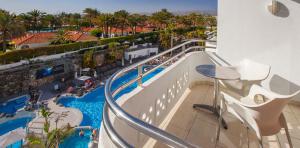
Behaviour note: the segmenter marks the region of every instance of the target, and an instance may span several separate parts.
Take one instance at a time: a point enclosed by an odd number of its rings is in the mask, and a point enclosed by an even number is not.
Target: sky
[[[217,0],[0,0],[0,8],[13,12],[17,14],[30,11],[34,9],[38,9],[48,13],[72,12],[76,12],[81,13],[84,8],[96,8],[102,12],[115,12],[113,11],[124,9],[130,12],[142,12],[142,13],[146,12],[148,13],[157,11],[163,8],[166,8],[171,11],[181,11],[179,12],[186,11],[216,11],[217,7]]]

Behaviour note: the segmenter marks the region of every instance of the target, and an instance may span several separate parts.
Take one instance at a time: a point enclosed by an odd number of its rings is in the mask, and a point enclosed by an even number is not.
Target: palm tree
[[[176,16],[175,19],[176,23],[182,25],[186,27],[191,27],[193,23],[192,22],[194,21],[187,16],[185,15],[182,16]]]
[[[122,29],[121,30],[121,34],[123,37],[124,33],[124,30],[127,26],[128,25],[128,21],[129,13],[125,10],[122,10],[115,12],[114,15],[116,19],[118,28]]]
[[[174,32],[173,31],[175,27],[175,26],[174,22],[173,24],[169,24],[163,31],[160,31],[159,36],[160,46],[164,49],[168,49],[172,47],[173,41]]]
[[[115,22],[115,18],[112,14],[108,13],[103,13],[99,14],[94,20],[93,18],[93,23],[97,25],[102,30],[104,34],[104,37],[107,37],[110,33],[111,35],[111,31],[113,27],[113,25],[114,27],[116,23]]]
[[[24,27],[20,25],[21,24],[17,22],[17,18],[15,14],[12,14],[4,10],[1,10],[0,8],[0,38],[2,41],[2,49],[5,53],[6,51],[7,39],[17,36],[18,36],[22,35],[25,31]]]
[[[128,25],[129,25],[131,29],[133,34],[136,34],[136,30],[137,26],[144,26],[145,21],[145,17],[139,14],[133,14],[129,16],[128,19]]]
[[[92,21],[93,19],[97,17],[99,13],[97,9],[87,8],[83,10],[83,12],[85,15],[86,20],[89,22],[90,27],[92,27],[93,26]]]
[[[162,9],[161,11],[153,13],[150,20],[155,24],[160,27],[159,28],[159,29],[166,28],[169,23],[170,23],[172,18],[173,18],[173,14],[171,13],[166,9]]]
[[[65,30],[62,29],[56,32],[56,36],[55,39],[50,43],[56,45],[61,44],[65,44],[71,42],[69,39],[69,37]]]
[[[44,139],[32,133],[27,136],[28,143],[28,147],[33,147],[52,148],[59,148],[59,144],[66,138],[72,134],[73,134],[74,130],[74,128],[69,125],[71,124],[67,124],[67,125],[60,128],[57,127],[58,123],[58,122],[62,120],[62,118],[66,117],[66,115],[67,114],[63,113],[57,116],[57,118],[55,118],[55,129],[54,129],[50,131],[50,123],[49,119],[50,115],[54,112],[49,112],[49,111],[43,108],[40,111],[45,120],[44,126],[44,130],[46,133],[46,138]]]
[[[25,13],[22,13],[18,15],[17,18],[20,23],[23,23],[21,24],[25,27],[26,31],[30,30],[31,28],[31,19],[29,15]]]
[[[131,29],[133,35],[134,34],[136,33],[136,27],[138,26],[139,22],[139,14],[133,14],[129,16],[128,19],[128,24]]]
[[[68,24],[72,26],[75,26],[78,31],[80,28],[80,24],[82,20],[81,15],[78,13],[72,13],[71,12],[70,17],[68,21]]]
[[[51,30],[52,33],[54,29],[55,30],[56,27],[61,26],[61,22],[59,18],[58,17],[58,16],[50,14],[47,14],[43,19],[43,23],[45,26],[43,27],[49,27]]]
[[[31,19],[32,26],[32,30],[38,32],[41,28],[42,27],[41,24],[42,19],[46,13],[36,9],[33,10],[27,13],[30,17]]]
[[[49,132],[50,124],[49,118],[53,113],[54,112],[50,112],[44,108],[43,107],[40,111],[41,115],[43,116],[45,121],[44,126],[44,130],[46,133]]]
[[[206,19],[207,25],[209,25],[212,32],[213,27],[217,26],[217,22],[216,17],[212,16],[208,16]]]

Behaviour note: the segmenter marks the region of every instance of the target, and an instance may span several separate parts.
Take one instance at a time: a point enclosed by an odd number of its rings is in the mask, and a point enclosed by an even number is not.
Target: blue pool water
[[[0,105],[0,113],[13,114],[15,114],[17,110],[18,110],[24,107],[25,106],[27,101],[28,101],[28,97],[27,96],[23,96],[15,100],[11,101],[1,104]]]
[[[8,133],[8,132],[18,128],[20,127],[25,128],[27,123],[31,121],[32,119],[32,117],[22,117],[24,118],[19,118],[12,120],[10,120],[1,124],[0,125],[0,136],[6,134],[4,133]]]
[[[88,146],[89,141],[90,143],[90,137],[92,133],[91,130],[84,130],[84,136],[79,136],[79,134],[80,130],[76,130],[74,134],[69,137],[64,141],[63,142],[60,146],[60,148],[87,148]]]
[[[97,128],[99,129],[101,121],[102,121],[102,113],[105,100],[104,90],[104,86],[101,86],[92,91],[81,98],[77,99],[73,97],[64,97],[59,100],[59,104],[60,103],[67,107],[70,107],[79,109],[83,114],[83,120],[81,124],[81,126],[92,126],[93,128]],[[76,134],[72,136],[64,141],[60,147],[63,148],[71,147],[82,148],[87,148],[89,140],[87,141],[83,139],[84,140],[77,140],[81,138],[75,133]],[[137,70],[133,70],[124,75],[113,82],[112,86],[112,90],[116,89],[117,88],[135,78],[136,78],[138,73]],[[117,94],[116,98],[131,91],[138,86],[136,82],[128,87]],[[144,82],[163,70],[162,68],[156,70],[145,77],[141,80]],[[78,146],[73,144],[73,143],[77,142]]]

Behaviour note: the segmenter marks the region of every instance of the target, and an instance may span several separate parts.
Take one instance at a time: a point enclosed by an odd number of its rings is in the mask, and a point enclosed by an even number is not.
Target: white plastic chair
[[[262,142],[262,136],[268,136],[276,134],[284,127],[289,144],[291,148],[293,147],[287,125],[286,120],[283,113],[282,114],[283,109],[288,102],[295,96],[300,93],[300,90],[296,92],[291,95],[281,95],[267,90],[257,85],[253,85],[250,90],[249,95],[238,100],[227,94],[221,91],[221,105],[222,109],[225,100],[225,108],[247,126],[247,133],[249,128],[255,131],[256,135],[258,138],[261,147],[263,147]],[[255,97],[262,96],[268,100],[260,104],[255,103]],[[221,124],[219,119],[219,125],[217,133],[217,143],[219,139],[220,129]],[[248,145],[249,147],[249,140]]]
[[[271,67],[269,65],[265,65],[248,59],[243,59],[238,65],[234,66],[231,66],[229,67],[239,72],[241,76],[240,79],[241,80],[227,81],[221,81],[220,83],[221,89],[228,91],[232,91],[232,92],[236,93],[241,96],[245,96],[248,95],[249,90],[251,86],[251,85],[255,84],[260,85],[261,81],[266,79],[268,76],[270,72]]]

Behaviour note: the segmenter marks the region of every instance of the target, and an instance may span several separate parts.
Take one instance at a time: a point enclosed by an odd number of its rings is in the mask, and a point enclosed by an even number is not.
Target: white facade
[[[37,43],[27,44],[23,44],[16,46],[16,49],[21,49],[30,48],[45,47],[50,45],[50,42],[45,42],[47,43]]]
[[[218,54],[227,61],[234,65],[245,58],[266,64],[271,65],[271,73],[266,81],[264,81],[263,86],[281,94],[290,94],[300,89],[300,38],[300,0],[279,0],[279,12],[275,15],[274,15],[268,11],[267,7],[271,2],[271,0],[219,0],[218,9]],[[296,96],[295,100],[300,101],[300,96]]]
[[[139,57],[150,56],[150,54],[157,54],[158,52],[158,48],[156,47],[152,48],[147,48],[131,51],[126,51],[125,54],[125,59],[128,60],[134,59]]]

